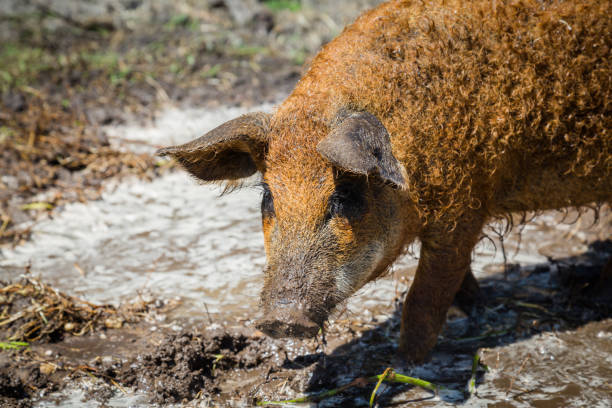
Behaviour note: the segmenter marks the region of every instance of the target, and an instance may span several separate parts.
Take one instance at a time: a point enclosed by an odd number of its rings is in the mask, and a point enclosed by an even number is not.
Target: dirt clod
[[[3,371],[4,367],[0,367],[0,386],[0,395],[7,398],[22,399],[28,396],[24,385],[19,378],[9,376],[7,372]]]
[[[198,395],[209,395],[219,392],[214,379],[220,372],[235,368],[248,368],[256,365],[259,361],[248,348],[252,341],[244,335],[221,332],[209,333],[200,336],[189,332],[183,332],[168,336],[153,352],[144,354],[137,363],[122,367],[117,374],[117,379],[124,384],[142,389],[150,389],[154,394],[154,401],[161,403],[178,402],[185,399],[192,400]]]

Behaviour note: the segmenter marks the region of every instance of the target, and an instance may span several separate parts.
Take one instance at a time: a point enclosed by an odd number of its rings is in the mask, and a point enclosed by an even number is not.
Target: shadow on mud
[[[593,242],[586,252],[578,256],[550,260],[546,263],[523,266],[507,265],[505,272],[478,278],[481,289],[480,297],[468,316],[459,312],[449,319],[429,362],[416,367],[403,365],[396,356],[401,310],[401,302],[397,303],[392,317],[364,332],[354,340],[337,348],[330,355],[310,354],[285,362],[285,369],[315,365],[313,374],[308,383],[306,394],[313,396],[334,384],[339,387],[358,377],[380,374],[390,365],[398,372],[424,379],[454,391],[440,393],[440,400],[449,403],[465,403],[470,396],[467,385],[472,373],[472,357],[483,348],[500,348],[517,344],[548,332],[553,337],[564,332],[577,329],[589,323],[612,317],[612,278],[605,283],[600,281],[601,272],[612,255],[612,240]],[[378,406],[395,406],[418,401],[424,402],[435,397],[427,391],[415,389],[405,385],[382,386],[377,395]],[[367,405],[373,385],[364,389],[354,388],[329,400],[322,401],[319,406],[336,406],[340,404]],[[511,366],[514,370],[527,362],[510,352],[497,352],[497,366]],[[548,365],[552,374],[556,369],[554,358],[547,360],[543,357],[535,363]],[[482,384],[484,365],[478,370],[477,385]],[[511,380],[507,392],[514,386]],[[545,350],[539,350],[539,354],[545,354]],[[492,361],[484,361],[491,366]]]

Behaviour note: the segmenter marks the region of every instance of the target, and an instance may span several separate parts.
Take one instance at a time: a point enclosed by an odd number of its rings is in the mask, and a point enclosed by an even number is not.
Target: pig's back
[[[490,213],[583,204],[593,201],[610,200],[612,172],[610,54],[612,36],[609,1],[559,2],[525,1],[513,6],[487,1],[428,2],[424,5],[400,1],[387,3],[361,17],[318,55],[290,98],[294,102],[323,104],[325,113],[331,116],[340,106],[369,111],[380,118],[391,134],[395,154],[407,168],[411,193],[425,215],[436,217],[453,217],[467,208],[485,207]]]

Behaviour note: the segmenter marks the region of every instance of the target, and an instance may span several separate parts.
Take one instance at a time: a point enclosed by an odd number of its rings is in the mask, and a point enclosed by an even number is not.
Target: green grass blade
[[[7,342],[0,342],[0,349],[5,350],[18,350],[20,349],[29,347],[29,343],[25,342],[15,341],[11,341]]]

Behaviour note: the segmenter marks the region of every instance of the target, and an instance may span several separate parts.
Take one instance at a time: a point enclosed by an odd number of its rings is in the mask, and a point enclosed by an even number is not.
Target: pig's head
[[[385,271],[416,232],[410,228],[416,224],[408,212],[405,169],[393,155],[387,130],[375,116],[365,112],[342,112],[330,123],[293,119],[289,120],[260,113],[248,114],[223,124],[202,137],[184,145],[162,149],[159,154],[172,156],[193,175],[203,181],[237,181],[257,172],[261,172],[263,193],[261,208],[267,262],[261,300],[264,316],[256,326],[272,337],[303,337],[314,336],[336,306],[365,284]]]

